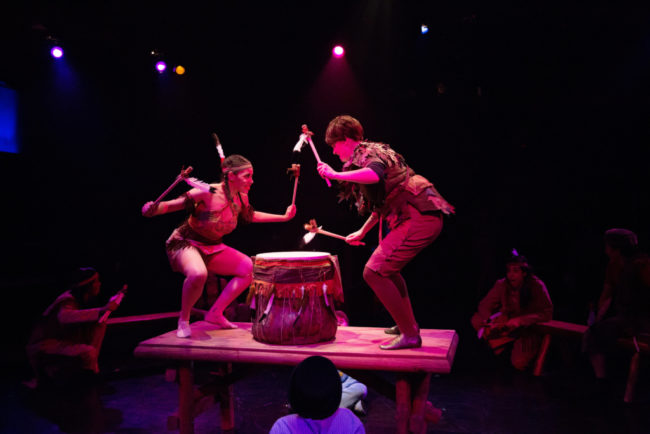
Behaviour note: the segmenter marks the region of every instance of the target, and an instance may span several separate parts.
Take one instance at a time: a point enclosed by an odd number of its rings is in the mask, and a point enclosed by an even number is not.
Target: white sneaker
[[[366,413],[361,400],[359,400],[354,406],[353,408],[354,412],[359,413],[357,414],[365,415]]]
[[[191,336],[191,328],[189,322],[190,321],[183,321],[179,320],[178,322],[178,326],[176,334],[177,334],[177,337],[182,338],[187,338]]]

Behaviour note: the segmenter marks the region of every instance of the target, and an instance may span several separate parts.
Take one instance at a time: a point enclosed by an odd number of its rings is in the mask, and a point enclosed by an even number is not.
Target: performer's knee
[[[237,269],[238,273],[237,274],[239,277],[252,279],[253,271],[253,265],[252,261],[250,257],[245,257],[245,259],[241,261]]]
[[[367,266],[366,266],[363,271],[363,277],[366,283],[368,283],[372,288],[372,284],[377,278],[379,276],[378,273],[373,270]]]
[[[194,287],[200,287],[202,288],[205,284],[207,280],[208,275],[207,270],[195,270],[189,271],[186,275],[186,281]]]
[[[514,368],[520,371],[524,371],[530,364],[532,360],[531,356],[527,354],[518,354],[518,352],[513,350],[511,357],[511,363]]]

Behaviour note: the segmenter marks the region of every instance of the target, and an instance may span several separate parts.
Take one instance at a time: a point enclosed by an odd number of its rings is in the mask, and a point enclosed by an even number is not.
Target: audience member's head
[[[629,230],[621,228],[613,228],[606,231],[604,236],[605,240],[606,250],[608,256],[612,257],[612,251],[618,251],[624,257],[632,256],[637,250],[638,246],[638,242],[636,234]]]
[[[312,419],[324,419],[335,413],[341,401],[342,388],[341,381],[337,368],[329,359],[321,356],[311,356],[299,363],[292,372],[289,385],[289,401],[292,408],[300,417]]]

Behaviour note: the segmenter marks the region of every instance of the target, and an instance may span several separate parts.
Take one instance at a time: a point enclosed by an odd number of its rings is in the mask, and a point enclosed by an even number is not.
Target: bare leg
[[[388,277],[391,279],[391,280],[399,290],[401,296],[403,297],[406,308],[410,314],[410,321],[415,324],[417,329],[419,330],[413,311],[406,283],[401,273],[397,273]]]
[[[402,295],[400,288],[395,284],[395,280],[403,282],[402,289],[405,293],[405,284],[402,279],[395,276],[385,277],[366,267],[363,274],[365,280],[375,293],[395,321],[399,328],[401,333],[407,337],[417,337],[419,334],[412,310],[409,298],[407,294]]]
[[[203,290],[207,277],[207,269],[200,253],[193,248],[187,248],[180,251],[177,255],[177,268],[186,276],[183,284],[181,306],[179,321],[189,321],[192,308],[199,298]]]
[[[213,323],[222,328],[236,328],[236,326],[226,319],[223,313],[227,306],[239,296],[242,292],[248,288],[252,280],[252,270],[253,268],[251,258],[236,250],[229,247],[217,255],[208,263],[208,268],[210,272],[222,275],[234,276],[225,287],[205,317],[206,321]]]

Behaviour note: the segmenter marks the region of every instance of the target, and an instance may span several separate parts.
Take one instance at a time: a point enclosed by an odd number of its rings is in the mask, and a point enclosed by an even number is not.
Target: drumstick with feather
[[[303,243],[307,244],[312,241],[316,234],[320,234],[339,239],[346,241],[346,237],[341,235],[330,232],[322,229],[322,226],[318,226],[315,219],[311,219],[311,220],[303,226],[309,232],[303,236]],[[365,242],[357,241],[349,244],[356,245],[365,245]]]
[[[155,209],[162,200],[176,185],[188,177],[188,176],[193,170],[192,166],[186,167],[188,168],[183,168],[172,184],[153,202],[152,209]]]
[[[304,143],[309,143],[310,146],[317,162],[317,163],[321,163],[321,160],[311,137],[315,134],[309,130],[306,124],[303,124],[301,127],[302,133],[299,138],[299,140],[294,147],[294,152],[300,152]],[[325,180],[328,186],[331,187],[331,183],[329,179],[326,178]]]
[[[183,168],[172,184],[154,201],[147,204],[143,208],[143,215],[150,217],[155,215],[155,211],[162,200],[165,197],[182,181],[184,181],[191,186],[207,192],[214,193],[216,192],[216,188],[211,186],[205,182],[193,177],[189,179],[188,175],[192,172],[193,169],[191,166]]]

